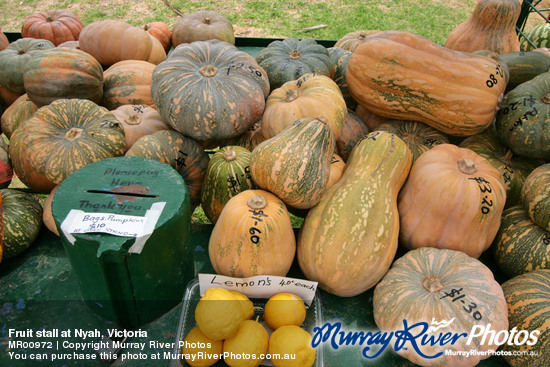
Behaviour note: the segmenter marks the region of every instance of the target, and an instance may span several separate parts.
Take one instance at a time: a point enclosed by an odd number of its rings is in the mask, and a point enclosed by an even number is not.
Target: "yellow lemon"
[[[221,358],[223,349],[223,341],[215,341],[209,338],[197,327],[194,327],[187,335],[184,340],[184,344],[182,348],[182,354],[184,354],[186,358],[186,362],[193,367],[205,367],[213,365]]]
[[[306,307],[301,297],[291,293],[280,293],[271,297],[265,305],[263,317],[270,328],[274,330],[285,325],[294,325],[299,326],[304,322],[306,315]]]
[[[240,304],[243,309],[245,317],[245,319],[251,319],[255,313],[254,306],[253,302],[244,294],[236,291],[230,291],[234,296],[240,300],[241,300]]]
[[[259,322],[252,320],[244,320],[236,334],[231,338],[226,339],[223,344],[223,350],[224,360],[226,364],[232,367],[258,367],[264,358],[268,348],[269,336],[265,328]]]
[[[241,324],[245,319],[245,317],[241,303],[230,291],[220,288],[209,288],[199,301],[195,310],[195,318],[197,325],[206,336],[214,340],[222,340],[233,336],[236,332]]]
[[[271,362],[277,367],[311,367],[315,363],[316,355],[316,350],[311,346],[312,337],[307,331],[295,325],[287,325],[277,328],[271,335],[269,341],[269,353],[272,357]]]

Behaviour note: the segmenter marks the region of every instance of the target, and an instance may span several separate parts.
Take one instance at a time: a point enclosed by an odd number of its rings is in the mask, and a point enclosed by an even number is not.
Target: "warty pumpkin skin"
[[[327,123],[320,119],[312,118],[302,118],[274,137],[259,144],[252,152],[250,159],[250,171],[254,182],[261,188],[275,194],[288,205],[298,209],[307,209],[316,205],[321,199],[329,179],[331,160],[334,152],[335,142],[332,132]]]
[[[433,320],[438,322],[449,321],[449,325],[432,331],[427,331],[421,339],[430,340],[443,340],[440,334],[469,334],[475,325],[488,326],[497,333],[503,330],[508,330],[507,305],[503,290],[488,267],[478,260],[458,251],[430,248],[423,248],[410,251],[396,261],[374,290],[373,304],[374,320],[381,331],[389,332],[403,329],[403,319],[410,326],[420,322],[425,322],[433,325]],[[498,347],[497,343],[490,344],[489,339],[482,336],[474,337],[470,345],[466,344],[468,337],[463,336],[454,343],[439,343],[422,345],[417,338],[416,345],[424,355],[432,356],[441,353],[442,355],[433,359],[424,358],[418,354],[409,342],[405,342],[398,354],[417,365],[428,366],[474,366],[491,355],[488,351],[495,351]],[[467,352],[471,350],[484,351],[484,354],[473,353],[467,357],[463,355],[446,355],[446,350]]]
[[[520,51],[520,45],[516,29],[516,23],[520,15],[521,9],[521,2],[518,0],[479,0],[470,17],[451,31],[446,40],[445,47],[459,51],[470,52],[478,50],[489,50],[500,54],[510,52]]]
[[[26,70],[23,76],[24,85],[28,98],[39,107],[45,106],[58,99],[75,98],[89,100],[99,104],[103,94],[103,70],[101,65],[96,59],[86,52],[77,49],[63,48],[57,47],[43,52],[35,56],[28,62]]]
[[[73,172],[90,163],[104,159],[123,155],[125,150],[124,130],[121,125],[109,111],[88,100],[74,99],[59,99],[41,108],[29,119],[13,132],[10,141],[10,154],[15,171],[23,183],[35,192],[44,193],[49,193],[54,186],[60,183]]]
[[[216,273],[236,277],[246,277],[258,275],[267,275],[286,276],[291,266],[295,256],[296,242],[289,214],[284,203],[274,195],[264,190],[245,190],[230,199],[223,209],[210,237],[209,244],[209,257]]]
[[[136,105],[147,105],[151,107],[155,107],[151,93],[152,76],[156,66],[155,64],[146,61],[138,60],[124,60],[111,65],[104,73],[103,99],[102,104],[109,109],[113,110],[123,105],[131,104]]]
[[[28,38],[45,39],[50,41],[56,46],[67,41],[75,41],[79,39],[80,33],[84,26],[80,18],[73,13],[67,10],[48,10],[48,11],[36,13],[29,16],[24,20],[21,31],[22,38]]]
[[[13,132],[20,124],[29,118],[35,113],[38,108],[28,97],[26,94],[24,94],[16,100],[13,104],[8,107],[0,119],[1,123],[1,127],[2,131],[7,138],[10,139]]]
[[[423,37],[405,31],[386,31],[369,38],[356,49],[349,60],[346,77],[351,94],[358,103],[375,114],[392,119],[421,121],[449,135],[470,136],[485,130],[492,123],[506,87],[505,71],[497,61],[484,56],[452,50],[437,44]]]
[[[341,92],[336,83],[327,76],[315,74],[305,74],[296,80],[290,81],[279,88],[273,90],[267,99],[266,106],[261,121],[261,132],[265,139],[274,137],[297,120],[304,118],[312,118],[322,116],[328,123],[335,138],[339,139],[347,114],[347,108]]]
[[[399,195],[398,203],[400,222],[400,243],[408,249],[423,247],[434,247],[462,251],[476,259],[489,247],[499,229],[502,212],[505,204],[505,188],[501,180],[501,173],[489,164],[487,160],[471,150],[450,144],[442,144],[434,147],[421,155],[413,165],[407,181]]]
[[[525,208],[528,212],[530,218],[535,223],[546,231],[550,231],[550,163],[547,163],[535,168],[526,178],[521,191],[521,198]]]
[[[324,194],[320,202],[309,210],[298,237],[297,256],[301,270],[308,279],[319,282],[319,287],[326,291],[342,297],[356,296],[374,286],[385,274],[393,260],[397,250],[399,230],[399,216],[397,210],[397,194],[407,177],[412,161],[412,155],[406,144],[396,136],[386,132],[380,131],[370,133],[355,146],[347,163],[347,167],[339,181]]]
[[[253,57],[231,45],[217,40],[211,40],[179,45],[170,55],[168,59],[155,68],[152,79],[151,90],[154,102],[162,116],[178,131],[199,141],[210,140],[221,140],[241,135],[261,117],[265,107],[265,100],[269,92],[269,82],[266,73],[255,61]]]

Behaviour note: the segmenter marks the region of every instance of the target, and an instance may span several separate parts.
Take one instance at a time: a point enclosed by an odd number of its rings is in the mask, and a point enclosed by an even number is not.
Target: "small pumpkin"
[[[357,30],[346,34],[338,39],[334,46],[352,52],[356,49],[358,45],[365,41],[368,37],[372,36],[380,32],[379,30]]]
[[[1,127],[2,131],[7,138],[10,139],[13,132],[20,124],[28,119],[35,113],[38,108],[28,97],[26,94],[24,94],[16,100],[13,104],[8,107],[0,119],[1,123]]]
[[[166,23],[159,21],[155,21],[157,22],[152,22],[148,23],[141,27],[144,30],[159,40],[167,54],[172,45],[172,33],[170,29]]]
[[[264,190],[245,190],[230,199],[224,207],[218,220],[215,225],[209,240],[209,257],[216,273],[234,277],[246,277],[258,275],[265,275],[286,276],[292,264],[295,254],[296,246],[295,237],[289,214],[284,203],[274,195]]]
[[[1,27],[0,30],[0,51],[1,51],[6,48],[9,44],[10,43],[7,37],[1,30]]]
[[[233,26],[229,20],[221,14],[215,11],[205,10],[199,10],[179,18],[172,31],[172,43],[174,48],[183,43],[191,43],[197,41],[205,41],[215,39],[231,44],[235,45],[235,39]]]
[[[346,162],[354,146],[365,136],[370,132],[366,124],[361,117],[357,113],[350,109],[348,109],[346,118],[339,138],[337,139],[336,144],[338,154],[340,155],[344,162]]]
[[[30,15],[24,20],[21,31],[22,38],[28,38],[45,39],[50,41],[56,46],[67,41],[75,41],[79,39],[80,33],[84,26],[80,18],[70,11],[66,10],[49,10]]]
[[[529,216],[534,223],[546,231],[550,231],[550,163],[547,163],[535,168],[526,178],[521,191],[521,198],[525,208],[528,212]]]
[[[134,105],[146,105],[151,107],[155,107],[151,93],[152,76],[156,66],[155,64],[146,61],[138,60],[124,60],[111,65],[104,73],[103,100],[103,105],[109,109],[113,110],[123,105],[133,104]]]

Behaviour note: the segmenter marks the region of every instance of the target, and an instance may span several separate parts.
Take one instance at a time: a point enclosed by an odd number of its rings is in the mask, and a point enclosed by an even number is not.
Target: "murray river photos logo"
[[[355,345],[362,346],[362,354],[364,358],[373,359],[379,356],[391,345],[396,352],[412,348],[421,358],[432,359],[437,358],[443,355],[443,351],[428,356],[422,352],[421,347],[426,346],[451,346],[460,341],[465,341],[466,346],[472,345],[473,340],[477,338],[481,345],[491,344],[496,347],[504,344],[520,346],[525,344],[532,345],[537,343],[540,332],[536,330],[530,332],[526,330],[518,331],[515,327],[511,330],[491,330],[491,324],[481,325],[474,325],[469,333],[446,332],[445,329],[454,323],[454,319],[437,321],[433,318],[431,324],[420,322],[413,324],[404,319],[402,329],[389,332],[383,331],[344,331],[340,322],[332,323],[326,323],[322,326],[313,328],[312,346],[316,347],[322,343],[330,343],[331,348],[338,349],[343,346]]]

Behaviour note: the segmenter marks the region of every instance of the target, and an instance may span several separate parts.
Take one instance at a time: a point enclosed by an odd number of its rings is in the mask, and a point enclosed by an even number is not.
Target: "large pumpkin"
[[[235,44],[234,28],[227,18],[215,11],[205,10],[199,10],[179,18],[174,27],[172,33],[172,43],[174,48],[183,43],[191,43],[197,41],[203,41],[215,39],[231,44]]]
[[[13,104],[9,106],[1,117],[1,127],[2,131],[7,138],[10,139],[13,132],[21,123],[25,121],[29,118],[35,113],[38,108],[28,97],[26,94],[24,94],[16,100]]]
[[[414,334],[419,336],[414,345],[405,339],[397,353],[412,362],[424,366],[474,366],[491,355],[488,351],[495,351],[499,346],[484,336],[472,337],[472,344],[467,344],[470,334],[475,326],[488,328],[499,335],[508,330],[507,306],[503,291],[490,269],[481,262],[458,251],[429,248],[412,250],[396,261],[374,290],[373,304],[374,318],[377,326],[384,332],[403,330],[405,321],[409,327],[419,323],[426,325],[414,328]],[[460,352],[480,351],[465,357],[459,353],[447,355],[446,350]],[[421,356],[419,352],[429,357],[438,356],[432,359]],[[448,338],[457,334],[461,336],[454,339]],[[434,344],[420,341],[432,340]],[[446,343],[441,335],[447,335]]]
[[[67,41],[75,41],[79,39],[80,33],[84,26],[80,18],[70,11],[66,10],[49,10],[42,12],[36,13],[29,16],[24,20],[21,31],[22,37],[27,37],[39,39],[45,39],[50,41],[56,46]]]
[[[399,216],[397,210],[397,195],[407,176],[411,165],[412,155],[406,144],[396,136],[386,132],[380,131],[369,134],[355,146],[347,163],[346,169],[339,181],[324,194],[320,202],[314,207],[310,209],[302,226],[298,241],[297,256],[300,267],[307,278],[319,282],[319,287],[338,296],[349,297],[357,295],[374,286],[385,274],[393,260],[397,250],[399,230]]]
[[[113,110],[123,105],[131,104],[136,105],[146,105],[154,107],[154,103],[151,93],[152,76],[156,66],[155,64],[146,61],[138,60],[123,60],[112,65],[104,72],[103,103],[108,109]]]
[[[258,275],[266,275],[285,276],[291,267],[295,255],[296,245],[295,238],[289,214],[284,203],[274,195],[264,190],[245,190],[230,199],[225,205],[209,239],[209,257],[216,273],[236,277],[246,277]]]
[[[550,232],[550,163],[547,163],[535,168],[526,178],[521,191],[521,198],[525,208],[528,212],[529,216],[533,222],[545,230]]]
[[[477,259],[490,245],[499,229],[502,212],[505,204],[505,191],[500,172],[489,164],[487,160],[471,150],[450,144],[440,144],[422,154],[413,165],[407,181],[400,193],[398,203],[400,222],[400,241],[406,248],[433,247],[462,251]]]
[[[88,100],[74,99],[59,99],[41,108],[29,119],[13,132],[10,141],[10,153],[14,169],[21,181],[34,191],[41,193],[49,193],[54,186],[60,183],[73,172],[90,163],[103,159],[123,155],[125,150],[124,130],[116,118],[107,110]]]
[[[385,31],[366,39],[354,52],[349,60],[346,77],[351,94],[358,103],[375,114],[385,117],[403,120],[421,121],[447,134],[461,136],[473,135],[484,130],[492,123],[506,87],[506,80],[503,67],[496,61],[484,56],[452,50],[437,44],[423,37],[404,31]]]
[[[155,68],[152,78],[151,90],[154,102],[164,119],[178,131],[197,140],[221,140],[242,134],[258,120],[264,111],[265,99],[269,92],[269,82],[266,74],[250,55],[227,43],[216,40],[211,40],[179,45],[170,55],[167,60]]]

